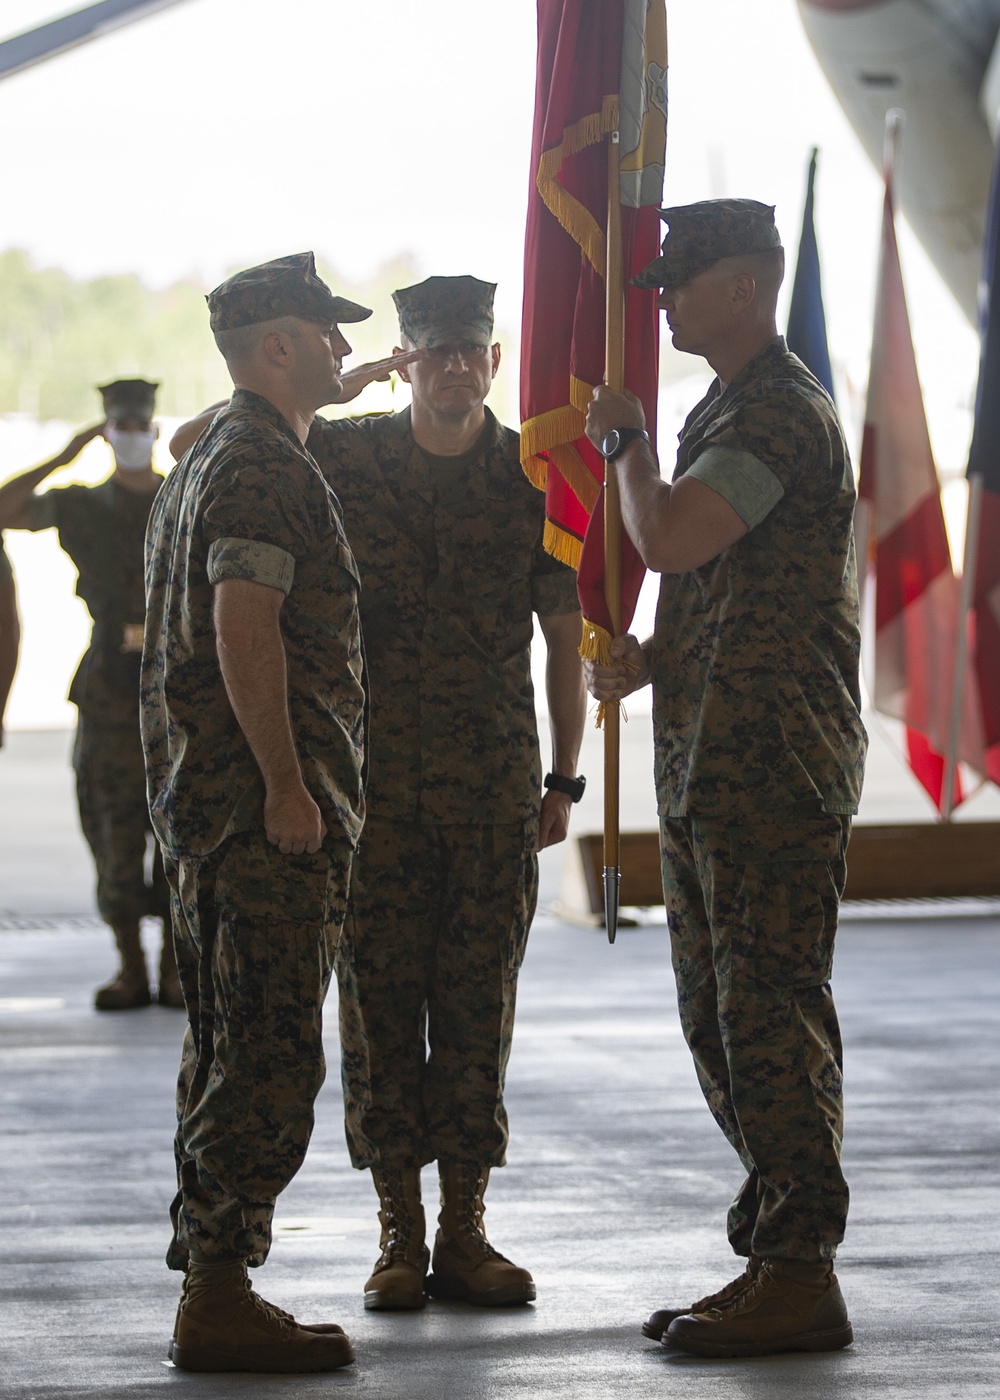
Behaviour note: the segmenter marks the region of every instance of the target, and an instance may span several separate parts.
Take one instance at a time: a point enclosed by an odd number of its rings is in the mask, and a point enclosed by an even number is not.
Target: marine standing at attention
[[[518,435],[500,424],[484,404],[501,358],[493,336],[493,284],[469,276],[435,277],[395,293],[402,342],[395,365],[412,390],[412,407],[393,415],[315,421],[307,444],[339,499],[362,582],[360,603],[371,689],[370,771],[366,791],[368,816],[355,861],[347,921],[338,953],[342,1057],[348,1144],[355,1167],[371,1169],[381,1205],[381,1254],[363,1290],[366,1309],[419,1309],[430,1294],[484,1306],[523,1303],[536,1297],[532,1276],[492,1248],[483,1228],[483,1198],[491,1168],[503,1165],[509,1131],[502,1093],[513,1027],[517,978],[537,897],[537,850],[566,838],[571,803],[584,789],[575,772],[585,714],[575,574],[543,551],[544,499],[520,469]],[[551,770],[543,793],[530,665],[533,614],[537,615],[547,649],[546,689],[553,743]],[[432,1261],[426,1243],[419,1168],[437,1161],[442,1205]],[[346,375],[341,403],[387,370],[384,360]],[[192,423],[170,445],[175,450],[199,428]]]
[[[342,357],[350,351],[338,324],[364,319],[370,311],[333,295],[315,273],[313,254],[304,252],[237,273],[208,296],[211,325],[236,387],[228,405],[168,478],[150,518],[147,546],[148,609],[142,680],[142,720],[152,818],[170,879],[178,964],[188,1015],[177,1094],[177,1183],[168,1265],[186,1272],[171,1350],[173,1363],[186,1370],[287,1372],[330,1371],[355,1359],[350,1343],[336,1323],[305,1328],[252,1292],[246,1272],[268,1256],[275,1200],[303,1162],[313,1124],[313,1103],[323,1080],[322,1009],[344,916],[352,858],[362,824],[366,694],[357,601],[357,568],[343,530],[336,498],[303,445],[316,409],[337,396]]]
[[[58,456],[10,480],[0,490],[0,528],[57,529],[60,543],[78,570],[77,591],[94,620],[89,646],[72,681],[69,697],[79,711],[73,754],[80,822],[97,866],[97,909],[113,931],[120,958],[119,972],[94,994],[97,1010],[126,1010],[150,1005],[151,991],[140,935],[140,919],[150,915],[164,921],[156,996],[161,1005],[183,1007],[169,930],[169,893],[154,843],[150,884],[146,879],[147,838],[151,835],[139,725],[139,677],[144,619],[143,545],[150,508],[164,477],[152,468],[152,449],[158,431],[153,421],[157,385],[140,379],[118,380],[100,388],[106,420],[78,433]],[[35,489],[54,471],[72,462],[87,443],[102,434],[110,444],[116,465],[113,474],[97,486],[73,485],[40,493]]]
[[[841,426],[831,399],[775,331],[775,306],[784,260],[771,206],[730,198],[664,210],[669,227],[660,256],[635,281],[658,288],[676,349],[705,357],[718,377],[684,423],[672,485],[661,480],[637,399],[600,387],[592,398],[586,433],[618,470],[624,525],[648,567],[663,576],[652,639],[615,638],[611,667],[587,666],[593,695],[616,701],[652,680],[655,762],[665,897],[682,1024],[709,1107],[749,1173],[728,1213],[729,1239],[747,1267],[731,1284],[689,1306],[660,1309],[643,1325],[644,1334],[701,1355],[730,1356],[840,1349],[853,1335],[832,1263],[845,1227],[849,1193],[839,1164],[843,1124],[841,1039],[829,982],[851,820],[859,802],[867,740],[860,716],[858,605],[853,533],[854,480]]]

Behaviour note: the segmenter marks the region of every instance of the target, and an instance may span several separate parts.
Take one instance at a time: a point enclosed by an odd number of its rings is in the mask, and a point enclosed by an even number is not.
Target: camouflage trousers
[[[169,1267],[184,1270],[190,1250],[212,1260],[262,1263],[269,1249],[274,1201],[302,1165],[313,1127],[313,1105],[326,1073],[322,1042],[322,1006],[332,975],[334,953],[343,922],[352,853],[347,841],[330,834],[317,854],[283,855],[259,831],[232,836],[207,858],[167,862],[178,969],[188,1013],[177,1091],[176,1161],[179,1190],[170,1209],[174,1232],[167,1258]]]
[[[74,744],[73,761],[81,826],[94,858],[97,875],[97,905],[102,918],[110,924],[133,923],[150,914],[168,921],[170,895],[157,845],[153,841],[152,884],[146,884],[145,869],[148,836],[152,834],[147,802],[145,769],[136,696],[134,723],[124,722],[120,715],[107,720],[80,711]]]
[[[368,817],[354,865],[348,914],[337,958],[346,1131],[352,1162],[357,1168],[418,1166],[443,1157],[496,1167],[504,1163],[509,1131],[503,1092],[513,1028],[517,979],[537,896],[536,824],[470,825],[412,825]]]
[[[736,1253],[809,1260],[832,1259],[845,1228],[849,1192],[839,1164],[843,1122],[841,1035],[829,984],[840,897],[844,888],[850,817],[823,814],[816,804],[799,804],[723,825],[696,818],[661,819],[663,878],[681,1021],[703,1092],[715,1119],[739,1155],[748,1175],[728,1214],[729,1239]]]

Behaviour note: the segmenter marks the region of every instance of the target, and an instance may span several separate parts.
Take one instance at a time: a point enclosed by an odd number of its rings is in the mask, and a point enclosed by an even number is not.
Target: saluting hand
[[[264,807],[265,829],[268,841],[285,854],[316,853],[328,832],[318,806],[303,784],[295,788],[268,791]]]
[[[63,450],[52,463],[52,467],[67,465],[74,460],[88,443],[95,438],[104,434],[108,424],[106,420],[83,429],[74,436]]]
[[[342,372],[340,377],[341,392],[333,402],[340,404],[348,402],[356,398],[369,383],[388,380],[392,372],[425,357],[427,353],[423,348],[405,352],[400,352],[386,358],[364,364]]]

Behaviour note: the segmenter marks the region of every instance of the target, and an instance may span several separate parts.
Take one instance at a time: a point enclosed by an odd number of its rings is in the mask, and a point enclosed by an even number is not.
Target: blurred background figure
[[[149,510],[163,478],[152,468],[152,451],[158,430],[152,422],[157,384],[133,378],[101,386],[104,420],[79,432],[56,457],[17,476],[0,488],[0,529],[58,530],[60,543],[78,570],[77,592],[94,620],[90,642],[71,684],[69,698],[79,711],[73,754],[80,822],[97,866],[97,909],[113,930],[121,964],[114,978],[96,991],[95,1006],[100,1010],[125,1010],[149,1005],[153,998],[140,936],[141,917],[154,916],[163,921],[164,933],[156,991],[160,1004],[183,1007],[169,928],[169,893],[150,828],[139,725],[139,679],[145,606],[143,568],[144,539]],[[87,443],[101,434],[111,446],[115,467],[113,474],[96,486],[73,485],[40,493],[36,489],[53,472],[73,461]]]
[[[20,628],[13,572],[0,535],[0,748],[3,744],[4,731],[3,727],[4,715],[17,664],[20,638]]]

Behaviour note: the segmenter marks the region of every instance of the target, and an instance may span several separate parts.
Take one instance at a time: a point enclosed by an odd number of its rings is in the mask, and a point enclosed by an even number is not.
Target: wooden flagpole
[[[624,388],[624,287],[620,187],[620,155],[619,132],[612,132],[608,142],[608,203],[606,249],[606,342],[605,381],[609,388],[620,391]],[[604,874],[605,916],[609,942],[614,943],[617,929],[620,885],[620,701],[606,706],[604,721]],[[615,637],[621,632],[621,511],[616,468],[613,463],[605,463],[604,524],[605,596]]]

